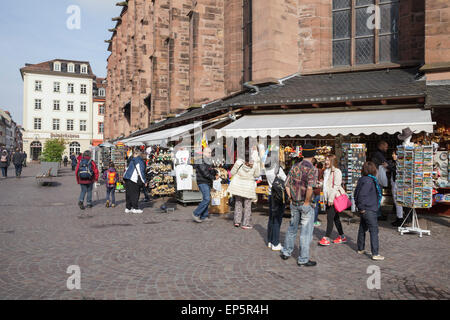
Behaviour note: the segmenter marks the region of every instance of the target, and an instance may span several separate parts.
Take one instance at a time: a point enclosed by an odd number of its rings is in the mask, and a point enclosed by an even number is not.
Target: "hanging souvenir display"
[[[153,148],[149,156],[149,165],[147,169],[147,175],[150,182],[151,196],[167,196],[171,195],[175,193],[175,189],[174,178],[171,174],[173,170],[173,157],[172,153],[169,149],[158,146]]]
[[[398,158],[397,163],[397,176],[396,180],[397,184],[397,202],[405,207],[412,208],[429,208],[432,206],[433,184],[433,149],[431,145],[426,146],[417,146],[413,147],[405,146],[397,146],[397,153]]]
[[[347,195],[351,198],[353,197],[353,193],[356,187],[357,182],[361,176],[361,173],[363,165],[366,160],[366,155],[367,149],[365,144],[342,143],[342,155],[340,163],[341,163],[342,179]]]
[[[115,148],[114,147],[111,153],[111,161],[114,163],[116,171],[119,177],[119,181],[123,181],[123,177],[127,163],[126,162],[126,157],[128,149],[125,145],[121,144],[117,144]]]

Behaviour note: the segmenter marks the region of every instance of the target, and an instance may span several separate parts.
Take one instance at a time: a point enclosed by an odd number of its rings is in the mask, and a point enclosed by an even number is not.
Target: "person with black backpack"
[[[278,163],[271,168],[270,164],[266,166],[265,173],[269,186],[269,217],[267,231],[268,248],[270,248],[274,251],[280,251],[282,248],[281,244],[279,240],[281,224],[284,213],[287,200],[284,183],[286,179],[286,175]]]
[[[98,169],[95,163],[91,158],[91,152],[87,150],[83,154],[78,163],[75,172],[77,183],[81,186],[81,191],[79,199],[79,206],[81,210],[85,210],[84,203],[84,199],[87,193],[87,207],[92,209],[92,196],[93,184],[98,181],[99,173]]]

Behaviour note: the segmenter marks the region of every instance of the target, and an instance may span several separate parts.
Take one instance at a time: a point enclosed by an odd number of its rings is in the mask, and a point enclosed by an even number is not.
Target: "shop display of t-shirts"
[[[175,170],[176,174],[176,186],[178,191],[183,190],[192,190],[193,168],[191,165],[190,165],[183,164],[176,166]]]

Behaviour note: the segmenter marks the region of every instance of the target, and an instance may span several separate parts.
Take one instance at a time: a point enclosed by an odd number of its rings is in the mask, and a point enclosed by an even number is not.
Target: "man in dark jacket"
[[[211,149],[205,148],[203,152],[203,156],[202,163],[195,166],[196,172],[196,176],[197,184],[202,194],[202,201],[194,211],[193,214],[193,221],[200,223],[208,219],[208,211],[210,200],[210,194],[213,181],[219,177],[215,169],[214,170],[210,164],[211,162]]]
[[[77,165],[77,159],[75,155],[75,154],[72,153],[70,157],[72,169],[72,171],[74,171]]]
[[[378,142],[377,146],[377,150],[372,156],[371,160],[375,165],[378,170],[379,166],[383,166],[386,170],[386,174],[389,182],[392,173],[393,175],[395,171],[395,166],[393,162],[388,160],[387,161],[386,154],[387,152],[389,147],[388,142],[382,140]],[[382,214],[381,206],[378,211],[378,220],[382,220],[383,221],[387,220],[387,217]]]
[[[22,153],[18,148],[17,148],[12,158],[12,161],[15,167],[16,177],[17,178],[19,178],[21,175],[23,163],[23,159],[24,157]]]
[[[27,162],[26,164],[27,160],[27,154],[24,150],[23,155],[23,167],[27,167]]]
[[[85,210],[84,203],[84,199],[87,192],[87,207],[92,209],[92,198],[93,184],[98,181],[99,176],[99,172],[95,163],[91,158],[91,152],[88,150],[84,152],[82,157],[78,163],[75,171],[77,182],[81,186],[81,191],[79,199],[79,206],[81,210]]]

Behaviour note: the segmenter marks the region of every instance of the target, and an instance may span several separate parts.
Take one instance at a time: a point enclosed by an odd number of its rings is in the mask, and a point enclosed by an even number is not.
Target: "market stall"
[[[336,112],[294,113],[245,115],[229,125],[217,131],[218,137],[235,138],[277,138],[280,148],[279,159],[282,166],[288,171],[294,160],[301,156],[301,140],[313,143],[320,149],[336,154],[341,161],[347,194],[352,194],[359,175],[362,164],[368,159],[366,142],[371,143],[371,150],[376,150],[374,146],[380,140],[386,140],[386,136],[396,137],[392,140],[397,142],[396,135],[407,127],[417,132],[433,133],[433,123],[430,110],[412,109],[396,109],[394,110],[380,110]],[[258,186],[258,192],[264,192],[264,189]],[[320,160],[324,161],[324,154],[320,154]],[[291,140],[289,144],[285,142]]]

